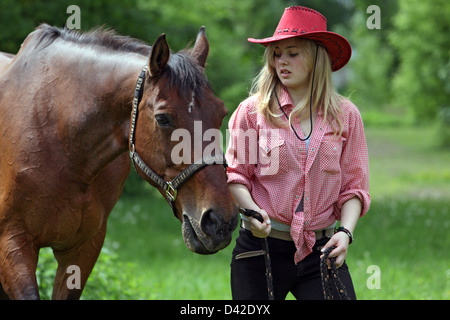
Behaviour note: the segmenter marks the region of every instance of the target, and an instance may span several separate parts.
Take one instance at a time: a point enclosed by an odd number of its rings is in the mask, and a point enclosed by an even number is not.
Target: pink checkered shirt
[[[333,135],[333,131],[328,122],[323,123],[323,113],[319,112],[313,130],[308,150],[305,142],[298,140],[290,127],[282,128],[273,128],[256,109],[257,101],[255,97],[250,97],[241,103],[229,121],[230,139],[226,154],[228,165],[228,183],[243,184],[248,188],[256,204],[267,212],[272,219],[290,226],[290,233],[297,249],[294,258],[296,264],[312,252],[315,241],[314,230],[320,230],[340,219],[341,209],[344,203],[354,197],[358,197],[362,203],[361,217],[370,207],[368,154],[363,124],[359,111],[350,101],[346,100],[341,105],[343,112],[343,132],[340,138]],[[293,109],[292,101],[285,88],[280,96],[280,103],[288,115]],[[304,138],[297,118],[293,123],[298,134]],[[303,197],[304,211],[295,212]]]

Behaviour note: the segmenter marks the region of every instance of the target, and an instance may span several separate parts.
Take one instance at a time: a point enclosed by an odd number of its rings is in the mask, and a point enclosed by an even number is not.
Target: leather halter
[[[173,204],[176,199],[178,190],[181,186],[184,183],[197,172],[209,165],[216,164],[222,164],[227,167],[226,161],[223,154],[214,156],[204,156],[193,163],[186,168],[171,181],[167,182],[150,168],[142,159],[136,150],[135,143],[135,131],[138,114],[138,107],[143,95],[144,81],[148,70],[148,66],[145,66],[139,76],[136,85],[133,102],[133,107],[129,140],[129,155],[135,169],[136,171],[136,166],[153,182],[164,190],[166,194],[166,199],[176,215]]]

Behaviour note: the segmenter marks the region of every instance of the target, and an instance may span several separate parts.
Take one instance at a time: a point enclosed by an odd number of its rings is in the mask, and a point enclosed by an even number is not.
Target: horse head
[[[171,205],[175,215],[182,223],[182,232],[185,243],[189,249],[197,253],[210,254],[224,248],[230,243],[233,231],[237,224],[237,207],[228,188],[226,181],[226,173],[224,169],[221,133],[219,129],[227,112],[223,102],[215,96],[208,83],[204,70],[209,47],[204,28],[199,31],[194,47],[189,50],[183,50],[177,53],[172,53],[164,35],[159,36],[152,47],[148,63],[140,77],[143,88],[137,94],[139,100],[135,105],[135,112],[140,115],[133,121],[130,136],[136,142],[130,142],[130,153],[140,175],[159,190]],[[139,152],[139,157],[133,156]]]

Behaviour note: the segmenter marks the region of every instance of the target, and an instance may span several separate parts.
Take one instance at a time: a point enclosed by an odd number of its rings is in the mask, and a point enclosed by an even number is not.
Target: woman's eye
[[[173,123],[171,117],[167,114],[158,114],[154,116],[159,126],[164,127],[168,127],[173,126]]]
[[[299,54],[297,53],[292,53],[291,52],[290,57],[295,57]]]

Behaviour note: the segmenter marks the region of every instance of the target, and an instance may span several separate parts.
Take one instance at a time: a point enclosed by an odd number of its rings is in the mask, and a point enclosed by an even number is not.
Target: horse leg
[[[39,248],[29,241],[25,233],[16,232],[13,234],[3,234],[0,238],[0,281],[3,289],[0,289],[0,298],[2,291],[7,294],[10,299],[36,300],[40,299],[36,277],[36,269],[37,265]]]
[[[93,238],[89,239],[80,245],[68,250],[60,251],[54,250],[54,254],[58,264],[53,290],[52,299],[59,300],[74,300],[79,299],[89,276],[96,262],[102,248],[106,232],[106,220],[101,229]]]

